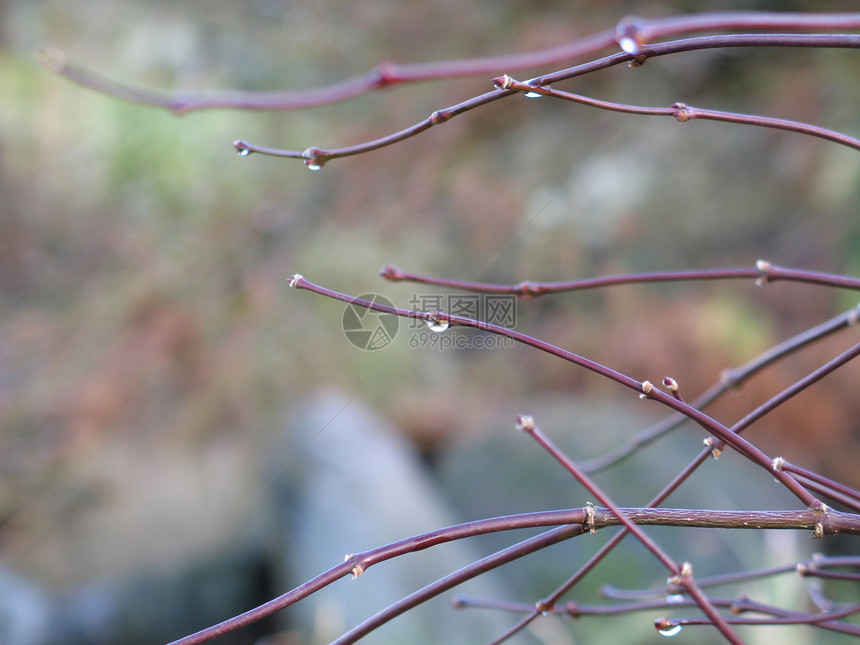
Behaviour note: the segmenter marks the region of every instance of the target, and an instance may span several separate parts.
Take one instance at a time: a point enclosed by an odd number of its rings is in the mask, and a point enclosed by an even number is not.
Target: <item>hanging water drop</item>
[[[540,98],[544,95],[543,94],[536,92],[527,92],[523,95],[528,98]],[[549,85],[545,85],[547,86],[541,86],[542,88],[547,89],[551,89]]]
[[[302,154],[305,164],[310,170],[315,171],[321,170],[327,159],[323,151],[315,147],[308,147]]]
[[[245,141],[240,140],[236,140],[233,144],[235,149],[239,156],[248,156],[252,151],[249,146]]]
[[[437,333],[444,332],[450,325],[449,321],[440,317],[438,312],[430,312],[425,320],[427,327],[432,331]]]
[[[666,597],[666,602],[669,604],[678,604],[686,602],[686,597],[682,594],[673,594],[675,595],[670,595]]]
[[[674,625],[674,626],[664,629],[657,630],[661,635],[667,637],[671,637],[676,635],[681,632],[682,628],[683,627],[679,624]]]

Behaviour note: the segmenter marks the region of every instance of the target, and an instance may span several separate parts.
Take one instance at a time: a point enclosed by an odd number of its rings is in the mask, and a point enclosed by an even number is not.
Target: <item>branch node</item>
[[[443,123],[451,119],[453,115],[449,111],[445,110],[437,110],[432,112],[429,118],[429,122],[434,125],[438,125]]]
[[[692,564],[689,562],[684,562],[681,566],[679,573],[669,577],[667,580],[667,585],[671,587],[676,587],[686,589],[687,585],[692,578],[693,572]]]
[[[692,117],[686,103],[678,102],[673,105],[673,115],[676,120],[680,122],[685,122],[691,119]]]
[[[394,71],[394,65],[388,61],[383,61],[377,65],[374,71],[374,75],[375,77],[371,85],[371,89],[383,89],[396,82],[397,76]]]
[[[711,455],[714,460],[717,460],[720,456],[723,450],[724,444],[723,442],[713,437],[708,437],[703,440],[704,445],[708,446],[711,450]]]
[[[831,509],[827,505],[816,499],[808,507],[810,511],[814,513],[823,515],[828,513]]]
[[[564,610],[569,618],[574,619],[578,618],[583,614],[577,603],[573,601],[571,601],[564,604]]]
[[[532,433],[535,429],[535,425],[534,418],[529,415],[519,415],[516,424],[515,428],[520,431],[528,433]]]
[[[597,531],[595,523],[596,514],[595,507],[590,501],[586,503],[585,511],[586,517],[585,526],[590,534],[596,534]]]
[[[647,54],[643,53],[628,61],[628,68],[637,68],[642,66],[648,58]]]
[[[540,600],[535,603],[535,609],[545,616],[549,614],[554,608],[552,604],[547,602],[543,600]]]
[[[356,561],[353,566],[351,571],[352,575],[352,580],[354,580],[364,573],[364,568],[360,562]],[[355,559],[357,557],[353,554],[347,554],[344,558],[344,562],[348,562]]]
[[[641,388],[643,393],[639,395],[639,399],[644,399],[648,398],[648,396],[652,391],[654,387],[650,381],[645,380],[641,384]]]
[[[812,513],[822,516],[822,520],[817,523],[814,528],[813,535],[814,538],[821,538],[828,534],[824,524],[824,520],[831,509],[827,505],[816,499],[808,508]]]
[[[523,281],[518,284],[515,289],[515,293],[518,297],[525,298],[531,298],[541,294],[541,290],[536,283],[529,281]]]
[[[779,456],[772,459],[772,469],[776,472],[780,472],[784,469],[785,463],[785,459]]]
[[[746,604],[749,602],[749,598],[746,594],[740,593],[734,600],[729,608],[730,612],[735,615],[739,615],[745,611],[744,606]]]
[[[719,377],[721,384],[729,388],[736,389],[740,387],[741,383],[741,379],[738,374],[737,370],[731,368],[727,368],[722,370]]]
[[[762,275],[755,280],[755,285],[760,287],[766,285],[771,279],[770,275],[773,270],[773,266],[770,262],[763,259],[758,259],[755,264],[756,268]]]

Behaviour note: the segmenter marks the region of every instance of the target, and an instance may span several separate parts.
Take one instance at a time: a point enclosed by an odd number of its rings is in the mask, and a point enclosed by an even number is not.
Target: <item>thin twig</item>
[[[517,342],[525,344],[584,368],[639,393],[641,398],[654,400],[689,417],[708,432],[724,442],[749,459],[769,472],[793,494],[807,506],[816,506],[820,503],[788,473],[772,470],[773,460],[757,447],[731,431],[725,426],[697,409],[658,390],[648,381],[639,381],[599,363],[526,334],[487,322],[437,311],[425,312],[403,309],[357,298],[331,290],[309,282],[301,274],[295,274],[289,280],[289,287],[306,290],[353,305],[402,317],[434,323],[445,323],[449,326],[462,326],[478,329],[509,338]]]
[[[737,279],[754,279],[761,285],[771,282],[789,281],[860,290],[860,279],[847,276],[779,266],[765,260],[758,260],[754,267],[744,267],[634,273],[603,276],[569,281],[547,282],[523,281],[516,284],[496,284],[439,278],[407,272],[392,265],[385,265],[378,274],[391,282],[406,281],[448,287],[480,293],[515,295],[522,298],[531,298],[545,295],[632,284],[692,281],[696,282]]]
[[[814,327],[792,337],[771,348],[739,367],[723,370],[719,382],[709,388],[692,402],[692,406],[701,409],[705,408],[731,389],[740,387],[745,382],[764,368],[812,343],[823,339],[836,332],[856,325],[860,316],[860,305]],[[625,443],[601,456],[581,462],[580,466],[587,472],[592,473],[615,465],[632,454],[678,427],[687,419],[683,416],[675,414],[670,416],[643,430]]]
[[[536,51],[518,54],[414,64],[381,63],[368,72],[332,84],[301,90],[260,91],[224,90],[192,92],[172,92],[148,89],[120,82],[70,61],[65,53],[55,48],[49,48],[42,52],[41,59],[45,66],[71,81],[99,92],[133,102],[167,109],[177,114],[209,109],[278,110],[304,109],[347,100],[369,92],[380,90],[400,84],[489,75],[535,68],[594,54],[615,44],[619,38],[617,29],[610,29],[563,44]],[[671,43],[648,45],[641,43],[635,56],[653,57],[683,51],[721,47],[757,46],[776,47],[852,48],[860,46],[856,35],[849,34],[728,34],[692,39],[681,49]],[[705,14],[706,19],[688,31],[670,31],[660,35],[755,27],[726,27],[719,14]],[[823,16],[830,24],[823,30],[860,28],[855,13],[840,21],[832,14]],[[634,59],[634,54],[624,52],[619,63]],[[793,24],[789,28],[811,30],[816,27],[798,27]],[[649,27],[648,37],[654,37],[654,27]],[[663,21],[668,29],[672,18]]]

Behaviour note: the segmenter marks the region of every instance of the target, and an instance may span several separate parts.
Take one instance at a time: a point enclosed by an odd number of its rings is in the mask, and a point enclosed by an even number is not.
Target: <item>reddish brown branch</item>
[[[257,91],[226,90],[195,92],[169,92],[137,87],[111,79],[102,74],[70,62],[64,52],[51,47],[42,53],[42,61],[45,66],[79,85],[129,101],[167,109],[179,114],[208,109],[281,110],[300,109],[344,101],[366,93],[400,84],[473,76],[491,75],[540,67],[594,54],[615,44],[619,39],[630,38],[631,29],[636,29],[634,39],[639,41],[636,55],[657,56],[682,50],[667,51],[660,45],[646,45],[644,39],[676,34],[743,29],[793,29],[810,31],[859,28],[858,14],[817,14],[819,27],[812,25],[816,14],[807,14],[810,26],[800,27],[790,14],[748,14],[747,20],[736,20],[737,14],[702,14],[694,21],[681,16],[653,21],[626,19],[614,30],[610,29],[563,44],[536,51],[517,54],[413,64],[382,63],[366,73],[328,85],[301,90]],[[706,37],[695,48],[746,46],[828,47],[858,47],[852,34],[730,34]],[[626,61],[633,56],[628,52]]]
[[[761,284],[783,280],[860,290],[860,279],[845,276],[777,266],[765,260],[758,260],[754,267],[749,267],[633,273],[557,282],[543,282],[525,281],[515,284],[504,285],[437,278],[407,272],[388,264],[380,270],[380,276],[390,281],[407,281],[448,287],[482,293],[509,294],[527,298],[556,293],[568,292],[630,284],[689,281],[701,281],[735,279],[755,279]]]
[[[805,134],[827,140],[860,150],[860,140],[838,132],[809,124],[783,119],[754,115],[742,114],[698,108],[679,102],[670,107],[648,107],[610,102],[552,89],[548,87],[518,81],[505,74],[492,80],[499,89],[514,90],[556,98],[605,110],[631,114],[655,116],[671,116],[681,123],[697,119],[718,121],[763,127]]]

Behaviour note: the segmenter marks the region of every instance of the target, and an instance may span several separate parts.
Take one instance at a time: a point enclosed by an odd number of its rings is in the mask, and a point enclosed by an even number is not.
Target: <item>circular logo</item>
[[[382,313],[353,304],[347,304],[342,317],[342,328],[346,337],[350,343],[362,350],[370,351],[380,349],[386,346],[394,339],[399,325],[398,316],[392,314]],[[361,295],[358,299],[392,307],[394,305],[387,299],[379,294],[370,293]]]

